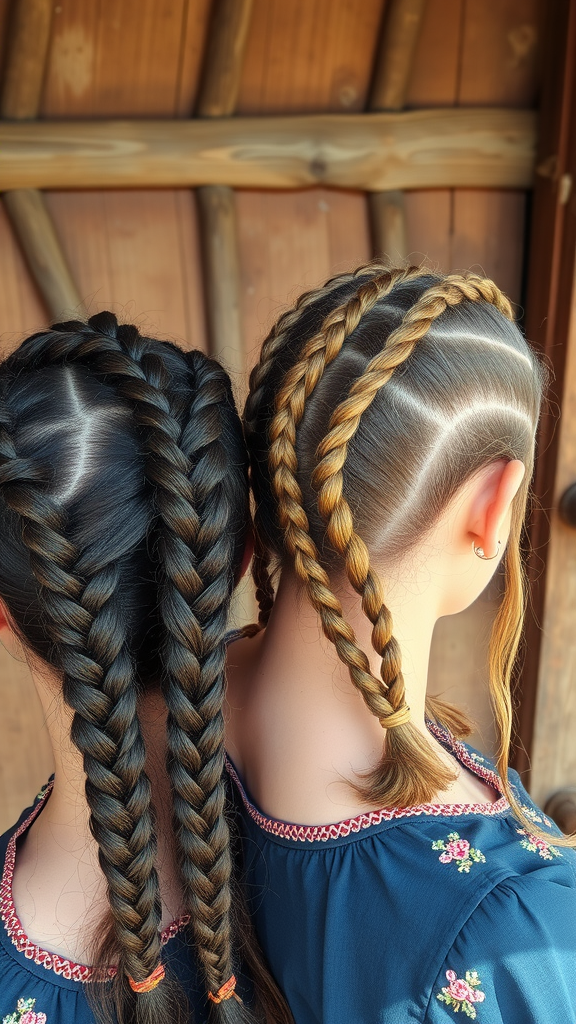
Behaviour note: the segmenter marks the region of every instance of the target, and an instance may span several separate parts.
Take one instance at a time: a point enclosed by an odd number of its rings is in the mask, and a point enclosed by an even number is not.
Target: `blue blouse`
[[[297,1024],[447,1024],[459,1013],[481,1024],[576,1024],[576,853],[553,844],[560,831],[531,800],[514,771],[509,776],[527,818],[551,836],[543,842],[519,825],[503,795],[495,803],[432,805],[375,811],[333,825],[300,826],[271,819],[260,813],[248,797],[232,765],[228,769],[235,783],[237,827],[243,838],[245,883],[258,936],[276,979],[286,995]],[[490,761],[433,725],[431,729],[464,766],[499,791],[499,779]]]
[[[74,963],[56,954],[43,950],[28,939],[18,918],[12,895],[12,881],[18,841],[25,833],[48,799],[52,786],[51,781],[37,796],[32,807],[24,811],[18,823],[0,838],[0,863],[3,867],[0,888],[0,914],[4,925],[0,929],[0,1021],[5,1024],[94,1024],[95,1019],[87,998],[87,991],[94,978],[94,971],[89,967]],[[186,931],[188,918],[184,917],[163,931],[163,963],[178,979],[188,998],[193,1014],[194,1024],[206,1024],[209,1018],[208,1002]],[[239,980],[238,991],[245,999],[247,994],[244,980]]]

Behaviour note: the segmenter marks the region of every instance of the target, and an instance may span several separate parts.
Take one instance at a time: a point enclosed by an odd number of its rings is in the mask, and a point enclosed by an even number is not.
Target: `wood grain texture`
[[[136,322],[144,333],[174,340],[185,347],[204,347],[204,319],[194,196],[187,191],[147,191],[113,192],[103,193],[79,192],[75,193],[55,192],[47,194],[46,200],[71,264],[74,266],[81,293],[89,314],[110,308],[123,321]]]
[[[272,193],[245,191],[237,192],[240,258],[245,335],[248,352],[248,367],[252,366],[257,357],[261,342],[280,313],[297,299],[301,292],[320,285],[329,277],[365,262],[370,258],[371,246],[366,206],[362,194],[315,189],[299,193],[283,192]]]
[[[406,107],[419,109],[431,107],[451,106],[457,103],[465,0],[427,0],[417,41],[406,98]]]
[[[405,193],[399,190],[383,192],[373,192],[368,195],[373,248],[374,256],[384,256],[393,262],[402,261],[408,256],[408,250]]]
[[[418,262],[423,258],[431,268],[444,272],[472,269],[494,279],[516,304],[520,302],[526,196],[520,191],[471,190],[440,190],[434,193],[432,203],[429,191],[408,192],[405,197],[408,251],[412,260]]]
[[[447,189],[443,190],[437,189],[432,193],[428,190],[415,190],[405,193],[405,208],[407,247],[410,260],[418,264],[424,262],[433,269],[445,271],[451,267],[451,238],[453,223],[453,192]]]
[[[233,118],[192,121],[132,121],[8,123],[0,124],[0,145],[4,154],[0,170],[0,188],[93,188],[193,186],[217,183],[233,187],[294,188],[316,185],[373,190],[453,186],[515,188],[528,186],[532,182],[535,141],[535,118],[532,111],[487,109],[412,112],[398,114],[326,115],[277,118]]]
[[[26,257],[29,269],[42,295],[50,316],[55,319],[71,316],[82,317],[85,311],[76,284],[73,279],[43,197],[42,193],[34,189],[19,189],[4,193],[4,203],[9,217]]]
[[[85,117],[176,116],[195,91],[194,79],[198,76],[203,23],[208,14],[206,3],[192,0],[100,0],[58,0],[41,111],[44,117]]]
[[[23,119],[33,118],[37,116],[44,79],[53,7],[53,0],[16,0],[13,6],[7,42],[4,75],[0,105],[0,116],[4,118]]]
[[[306,0],[255,0],[237,106],[239,114],[274,113],[292,113],[316,111],[359,111],[365,108],[384,4],[382,0]]]
[[[532,107],[536,105],[539,75],[538,65],[540,25],[538,0],[472,0],[465,0],[463,18],[461,60],[458,90],[458,103],[468,106],[483,105],[497,106]]]
[[[405,108],[415,52],[427,0],[389,0],[387,6],[382,40],[377,54],[369,104],[369,110],[400,110]]]
[[[203,64],[203,72],[196,114],[201,117],[222,117],[232,114],[236,107],[253,4],[253,0],[214,0],[212,10]]]

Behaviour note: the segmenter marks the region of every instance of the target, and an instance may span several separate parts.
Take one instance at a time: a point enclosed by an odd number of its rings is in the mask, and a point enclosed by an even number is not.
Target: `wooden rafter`
[[[234,113],[236,106],[245,49],[253,4],[253,0],[215,0],[212,11],[203,65],[203,73],[196,114],[201,117],[224,117]]]
[[[16,180],[4,196],[4,203],[14,230],[26,257],[29,268],[51,316],[58,317],[68,310],[82,315],[84,308],[42,194],[36,187],[23,187],[24,181]],[[17,0],[13,11],[7,64],[0,101],[0,114],[4,118],[22,122],[37,117],[39,111],[49,42],[53,2],[49,0]]]
[[[8,119],[20,120],[37,118],[39,110],[50,34],[53,0],[19,0],[14,6],[11,20],[10,43],[7,55],[0,109],[0,117]]]
[[[207,185],[197,190],[201,244],[209,346],[211,352],[232,374],[233,379],[238,378],[244,370],[244,353],[240,304],[241,282],[234,192],[228,185]],[[222,118],[233,114],[236,104],[253,0],[216,0],[213,6],[205,54],[201,88],[196,114],[201,118]]]
[[[373,111],[400,111],[405,107],[407,94],[415,49],[427,0],[389,0],[386,9],[386,17],[383,35],[376,62],[370,96],[369,109]]]
[[[73,311],[77,315],[82,315],[83,307],[74,281],[41,192],[34,189],[18,189],[4,194],[4,203],[34,279],[52,316],[59,317],[64,313]]]
[[[389,0],[381,43],[377,54],[369,104],[370,111],[401,111],[405,106],[416,45],[427,0]],[[369,198],[370,217],[374,249],[376,254],[385,254],[394,260],[407,258],[408,250],[404,197],[403,192],[398,189],[372,193]]]
[[[183,121],[79,121],[0,124],[0,190],[19,187],[54,188],[183,187],[209,184],[259,188],[297,188],[318,185],[374,191],[430,187],[525,188],[532,185],[537,120],[533,111],[484,108],[456,108],[391,114],[320,115],[277,117],[252,117]]]

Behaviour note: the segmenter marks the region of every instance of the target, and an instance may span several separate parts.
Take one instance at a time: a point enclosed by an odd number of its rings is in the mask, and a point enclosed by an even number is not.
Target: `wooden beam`
[[[197,117],[224,117],[233,114],[236,106],[245,48],[253,5],[253,0],[214,0],[203,67],[203,71],[199,98],[197,106]]]
[[[17,0],[13,10],[9,38],[5,73],[0,104],[0,114],[2,118],[19,120],[36,118],[38,114],[45,71],[45,67],[50,35],[53,0]]]
[[[240,274],[236,224],[235,197],[232,189],[221,186],[210,186],[197,189],[201,230],[200,234],[202,249],[210,354],[220,361],[231,376],[236,387],[245,369],[242,336],[240,301]]]
[[[404,108],[407,94],[414,53],[427,0],[388,0],[382,42],[376,64],[369,105],[371,111],[398,111]]]
[[[180,121],[79,121],[0,124],[0,190],[20,187],[53,189],[143,187],[180,187],[210,184],[258,188],[295,188],[319,185],[375,191],[429,187],[524,188],[532,184],[535,141],[535,113],[525,110],[452,108],[392,114],[321,115]]]
[[[382,39],[376,61],[369,105],[371,111],[401,111],[405,105],[416,44],[427,0],[388,0]],[[372,194],[369,206],[372,233],[375,255],[384,255],[395,261],[403,261],[408,255],[408,247],[405,208],[402,191],[396,190]]]
[[[85,316],[85,311],[59,243],[52,221],[46,208],[42,193],[36,190],[18,189],[4,194],[4,202],[9,216],[23,249],[32,273],[46,303],[51,317],[59,318],[64,314],[73,313],[77,316]]]

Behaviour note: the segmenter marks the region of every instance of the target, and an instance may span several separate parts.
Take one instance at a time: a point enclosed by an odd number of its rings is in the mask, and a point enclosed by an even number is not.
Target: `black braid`
[[[126,623],[118,597],[121,552],[116,544],[107,546],[111,557],[102,557],[102,551],[78,551],[68,538],[66,516],[62,508],[44,492],[51,476],[27,459],[19,458],[10,435],[10,416],[3,402],[0,418],[0,478],[4,503],[21,522],[21,537],[30,555],[30,564],[36,578],[45,628],[52,639],[52,660],[63,673],[63,697],[74,712],[71,737],[83,756],[91,830],[98,844],[100,865],[106,878],[119,958],[119,985],[128,974],[138,981],[148,976],[160,960],[159,926],[161,913],[158,880],[154,864],[156,848],[149,781],[145,772],[145,751],[137,714],[137,691],[133,660],[129,648]]]
[[[234,972],[230,915],[230,889],[231,865],[228,828],[224,814],[224,728],[222,710],[224,692],[225,634],[234,582],[232,569],[239,536],[235,536],[233,496],[245,471],[245,457],[239,447],[234,461],[225,421],[234,407],[228,379],[220,367],[197,351],[188,355],[186,368],[191,380],[189,403],[185,417],[174,415],[167,396],[169,375],[133,327],[120,327],[117,333],[132,364],[110,355],[106,360],[106,370],[124,377],[118,391],[133,402],[138,421],[149,429],[148,477],[156,489],[156,503],[161,519],[158,548],[163,574],[159,609],[165,629],[163,660],[164,690],[168,711],[168,752],[182,874],[195,944],[209,991],[215,994]],[[236,1002],[227,1001],[213,1008],[215,1018],[240,1021],[246,1016]]]

